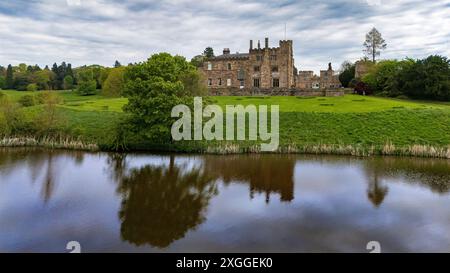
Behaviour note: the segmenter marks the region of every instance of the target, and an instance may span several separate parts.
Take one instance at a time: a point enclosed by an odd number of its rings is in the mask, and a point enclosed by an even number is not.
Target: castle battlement
[[[223,48],[223,54],[215,57],[209,58],[205,61],[200,69],[204,76],[209,89],[250,89],[254,90],[261,89],[273,89],[282,88],[286,89],[295,88],[331,88],[341,86],[336,81],[330,64],[329,69],[322,72],[320,77],[315,75],[312,71],[301,71],[297,74],[297,70],[294,65],[293,48],[293,40],[279,40],[279,47],[269,47],[269,38],[265,38],[263,47],[259,39],[256,44],[250,39],[248,53],[231,53],[230,48]]]

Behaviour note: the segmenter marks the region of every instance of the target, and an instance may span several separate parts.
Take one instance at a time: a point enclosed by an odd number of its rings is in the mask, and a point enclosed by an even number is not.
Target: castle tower
[[[280,74],[284,76],[280,78],[280,87],[290,88],[291,87],[295,85],[294,74],[294,69],[293,46],[293,41],[291,40],[281,40],[279,44],[280,44],[280,59],[281,65]]]

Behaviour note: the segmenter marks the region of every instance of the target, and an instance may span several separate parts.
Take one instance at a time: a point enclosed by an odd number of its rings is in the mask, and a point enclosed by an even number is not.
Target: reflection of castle
[[[117,178],[118,190],[122,196],[122,203],[119,215],[121,222],[121,235],[124,240],[137,245],[149,244],[156,247],[165,248],[175,241],[183,238],[188,231],[196,228],[205,221],[205,212],[211,199],[217,192],[216,182],[222,180],[226,183],[248,183],[251,199],[256,192],[266,194],[266,201],[269,202],[271,194],[279,194],[281,201],[290,201],[294,199],[294,169],[297,157],[288,155],[238,155],[236,156],[205,156],[201,159],[202,164],[195,168],[175,164],[173,155],[168,165],[149,165],[124,171],[122,168],[128,164],[114,162],[114,160],[126,160],[122,158],[113,158],[110,162],[114,173],[111,177]],[[403,164],[401,159],[394,159],[376,158],[364,160],[365,164],[364,168],[368,178],[367,197],[376,207],[380,206],[388,192],[388,188],[381,183],[381,177],[395,175],[396,171],[402,172],[408,169],[408,164]],[[440,183],[436,185],[436,181],[447,181],[439,175],[448,175],[448,164],[444,160],[442,164],[431,164],[427,163],[422,167],[412,166],[422,170],[419,182],[439,192],[448,192],[450,187],[449,183]],[[320,159],[332,164],[336,159],[329,160],[321,155]],[[342,164],[342,159],[336,162]]]
[[[295,157],[283,155],[277,156],[242,155],[238,156],[229,156],[225,157],[209,156],[205,159],[205,170],[214,176],[221,179],[226,183],[234,182],[243,183],[249,183],[250,193],[252,199],[255,193],[265,193],[267,202],[269,202],[271,193],[279,193],[281,201],[290,201],[294,199],[294,177]]]
[[[150,165],[125,171],[120,169],[127,164],[122,162],[118,163],[114,161],[122,161],[126,158],[111,157],[109,163],[116,168],[111,176],[118,179],[118,190],[122,196],[122,203],[119,215],[121,222],[121,234],[123,239],[137,245],[150,244],[154,246],[163,248],[169,246],[173,241],[183,238],[188,231],[195,228],[205,220],[203,213],[206,209],[212,196],[217,193],[216,182],[220,177],[226,183],[250,183],[250,196],[257,192],[264,192],[268,203],[272,192],[279,193],[282,201],[289,201],[293,199],[293,171],[296,159],[287,156],[255,158],[251,160],[243,160],[243,156],[231,157],[206,156],[201,167],[187,169],[174,163],[174,157],[171,156],[169,165],[154,166]]]
[[[136,245],[148,245],[163,248],[184,237],[186,233],[199,227],[206,219],[205,213],[213,196],[218,193],[217,180],[228,184],[237,183],[248,186],[251,197],[257,194],[267,195],[267,202],[275,193],[283,202],[294,200],[294,173],[295,165],[299,157],[288,155],[251,155],[184,157],[175,163],[175,157],[171,156],[166,162],[149,164],[139,167],[131,167],[124,154],[108,154],[108,170],[109,178],[117,183],[116,187],[121,199],[119,214],[122,239]],[[323,163],[329,166],[335,164],[339,166],[354,165],[363,170],[367,179],[367,198],[377,207],[383,203],[388,193],[386,179],[391,180],[390,184],[397,183],[417,184],[438,194],[449,194],[450,184],[448,178],[450,174],[450,161],[446,160],[413,158],[375,157],[362,160],[346,157],[308,156],[308,160]],[[60,186],[58,178],[66,170],[61,164],[69,159],[73,163],[82,165],[84,153],[58,150],[10,149],[0,149],[0,179],[16,172],[21,173],[24,168],[28,170],[34,187],[42,187],[41,191],[43,202],[50,200],[55,192],[55,185]],[[394,198],[395,194],[391,193],[390,198]]]

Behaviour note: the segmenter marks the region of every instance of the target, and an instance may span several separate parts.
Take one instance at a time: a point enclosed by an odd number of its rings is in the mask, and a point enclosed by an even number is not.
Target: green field
[[[280,142],[282,146],[292,145],[299,147],[314,145],[357,145],[364,148],[372,146],[383,147],[387,142],[400,147],[415,145],[428,145],[436,147],[446,147],[450,145],[450,103],[444,103],[403,100],[353,95],[348,95],[341,97],[211,97],[212,102],[222,106],[240,104],[271,105],[275,104],[280,106]],[[63,97],[64,103],[58,106],[59,110],[65,117],[67,124],[78,136],[87,141],[101,143],[112,134],[115,122],[123,115],[122,106],[128,101],[124,98],[107,98],[100,95],[88,96],[81,96],[69,91],[56,91]],[[223,145],[224,143],[210,143],[203,142],[185,146],[192,148],[184,150],[204,151],[210,145]],[[17,101],[22,96],[34,92],[1,91],[13,100]],[[41,106],[33,106],[26,109],[29,114],[38,113]],[[239,143],[243,148],[253,143]]]

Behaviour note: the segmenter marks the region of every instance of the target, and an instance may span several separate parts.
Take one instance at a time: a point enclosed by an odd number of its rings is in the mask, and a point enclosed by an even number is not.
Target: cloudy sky
[[[265,37],[270,37],[271,46],[275,46],[285,35],[285,22],[287,26],[287,38],[293,40],[296,66],[301,70],[319,70],[326,67],[328,62],[332,62],[336,68],[345,60],[357,60],[363,55],[362,49],[365,33],[375,26],[380,30],[389,45],[382,58],[402,58],[406,56],[419,58],[432,54],[450,55],[450,0],[283,0],[278,1],[210,0],[170,0],[164,1],[135,0],[0,0],[0,65],[23,63],[44,65],[64,61],[69,62],[76,66],[86,64],[112,65],[116,59],[123,63],[143,61],[153,53],[164,51],[190,58],[200,53],[207,46],[212,46],[217,54],[226,46],[233,51],[247,52],[250,39],[263,41]]]

